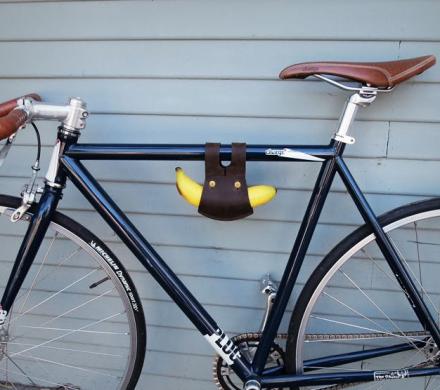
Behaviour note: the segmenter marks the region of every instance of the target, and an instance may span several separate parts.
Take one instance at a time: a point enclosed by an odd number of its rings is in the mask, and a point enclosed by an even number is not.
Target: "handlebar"
[[[10,100],[1,104],[0,105],[0,140],[6,139],[16,132],[19,128],[25,124],[28,116],[26,111],[21,109],[17,109],[20,101],[24,101],[24,99],[30,99],[38,101],[41,101],[41,97],[35,93],[34,93],[23,96],[23,97]]]
[[[26,123],[28,116],[25,110],[18,109],[14,109],[8,113],[5,117],[0,118],[0,140],[8,138],[18,130],[22,126]]]
[[[37,94],[33,93],[25,95],[19,98],[13,99],[6,102],[0,104],[0,117],[2,117],[8,114],[14,109],[19,106],[18,105],[18,101],[22,99],[28,98],[32,99],[36,101],[42,101],[41,97]]]
[[[52,105],[41,103],[41,97],[36,94],[29,94],[20,98],[11,100],[4,103],[0,104],[0,140],[6,139],[16,132],[19,128],[32,121],[37,120],[56,120],[61,122],[64,130],[73,133],[79,133],[85,126],[85,122],[88,115],[85,102],[78,98],[71,98],[67,105]]]

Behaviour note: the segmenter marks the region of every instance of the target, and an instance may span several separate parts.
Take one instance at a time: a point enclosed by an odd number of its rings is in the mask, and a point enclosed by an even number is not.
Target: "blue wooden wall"
[[[389,60],[433,53],[440,57],[440,2],[435,0],[305,1],[270,0],[202,1],[190,0],[122,1],[0,1],[0,101],[28,92],[38,92],[49,102],[64,103],[68,96],[80,96],[87,101],[92,115],[81,140],[92,142],[175,142],[202,143],[206,141],[262,143],[326,143],[334,132],[346,94],[320,81],[281,81],[276,78],[281,69],[293,63],[312,60]],[[259,291],[259,278],[268,271],[279,280],[316,176],[316,164],[248,164],[248,183],[272,183],[279,188],[277,199],[245,220],[226,224],[202,218],[178,196],[174,183],[174,163],[92,163],[88,164],[113,197],[229,334],[258,330],[265,302]],[[440,166],[440,65],[382,97],[361,113],[352,133],[358,142],[347,148],[348,163],[377,213],[410,201],[440,194],[439,176]],[[71,185],[60,207],[107,240],[132,273],[143,300],[149,330],[148,355],[139,388],[212,390],[211,375],[212,350],[148,274],[142,270]],[[340,183],[336,182],[312,243],[301,282],[328,250],[361,222]],[[28,177],[35,149],[31,130],[20,133],[9,159],[1,171],[1,192],[17,195]],[[41,124],[44,142],[44,167],[47,163],[56,132],[52,123]],[[181,163],[190,175],[201,181],[204,167],[199,163]]]

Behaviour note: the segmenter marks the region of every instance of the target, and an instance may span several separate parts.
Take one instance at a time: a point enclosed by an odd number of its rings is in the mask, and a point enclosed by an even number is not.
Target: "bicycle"
[[[356,141],[348,132],[358,109],[372,104],[379,93],[388,93],[397,85],[434,65],[435,56],[380,63],[309,63],[292,65],[280,73],[283,79],[313,76],[352,93],[348,99],[335,134],[328,145],[316,146],[286,145],[247,145],[247,161],[308,161],[322,166],[278,289],[270,282],[266,283],[269,305],[262,332],[229,337],[190,292],[85,167],[81,160],[107,160],[202,161],[205,156],[204,145],[167,144],[79,144],[78,140],[89,116],[85,102],[73,97],[66,106],[46,104],[35,93],[0,104],[0,139],[7,140],[0,153],[0,162],[4,161],[17,131],[30,122],[37,133],[38,151],[31,178],[20,198],[0,194],[1,230],[12,239],[2,245],[4,259],[13,258],[12,272],[6,259],[1,262],[7,280],[1,301],[0,328],[1,388],[38,389],[135,388],[143,366],[146,344],[146,327],[141,301],[131,278],[122,263],[103,241],[86,228],[56,210],[68,179],[73,183],[185,314],[216,352],[215,379],[220,388],[254,390],[265,388],[317,388],[321,389],[402,387],[433,389],[437,387],[440,371],[439,284],[436,278],[439,242],[440,197],[406,205],[376,217],[343,159],[344,147]],[[336,245],[313,272],[296,302],[287,334],[278,334],[280,324],[336,172],[340,177],[366,223]],[[53,120],[61,122],[43,188],[36,184],[40,150],[39,132],[34,123],[38,120]],[[231,160],[232,146],[222,145],[219,152],[222,160]],[[277,338],[287,339],[285,349],[276,343]],[[361,84],[354,87],[343,83],[340,78]]]

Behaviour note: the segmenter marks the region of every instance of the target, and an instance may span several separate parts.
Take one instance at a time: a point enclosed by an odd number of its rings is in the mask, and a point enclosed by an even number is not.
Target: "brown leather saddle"
[[[391,88],[425,71],[436,63],[436,58],[433,54],[415,58],[385,62],[314,62],[295,64],[284,69],[279,76],[282,79],[298,78],[303,79],[315,74],[322,75],[330,75],[337,76],[362,83],[363,84],[379,88]]]

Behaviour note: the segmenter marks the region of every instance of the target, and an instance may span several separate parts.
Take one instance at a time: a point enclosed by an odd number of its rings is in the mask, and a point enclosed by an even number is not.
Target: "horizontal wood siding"
[[[85,98],[92,114],[81,140],[91,142],[202,143],[206,141],[289,144],[326,144],[337,127],[337,122],[346,94],[318,81],[279,81],[278,72],[292,63],[314,60],[382,61],[428,54],[440,55],[440,4],[437,0],[307,1],[268,0],[208,1],[185,0],[133,1],[0,1],[0,101],[34,90],[50,102],[64,103],[69,95]],[[204,177],[201,163],[87,162],[92,171],[118,203],[229,334],[258,330],[265,305],[258,280],[268,271],[279,281],[319,168],[314,164],[249,163],[248,183],[274,183],[279,189],[277,198],[245,220],[226,224],[202,218],[178,196],[174,183],[174,168],[179,164],[200,182]],[[358,143],[347,148],[347,162],[377,213],[408,202],[439,195],[440,146],[440,65],[380,98],[374,105],[361,112],[352,132]],[[148,325],[148,354],[139,389],[214,390],[211,380],[212,351],[183,315],[70,184],[60,208],[105,239],[132,274],[142,298]],[[283,322],[284,331],[294,302],[309,273],[336,243],[362,223],[340,181],[336,180],[310,249],[304,269]],[[2,193],[18,194],[26,181],[35,152],[33,133],[29,128],[20,134],[1,172]],[[43,167],[47,165],[55,135],[54,123],[42,123]],[[0,244],[10,239],[0,230]],[[7,269],[8,259],[0,258],[1,267]]]

